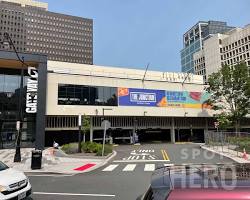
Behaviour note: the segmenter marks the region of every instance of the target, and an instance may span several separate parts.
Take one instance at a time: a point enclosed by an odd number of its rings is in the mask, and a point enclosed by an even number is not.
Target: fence
[[[237,157],[239,152],[243,152],[244,150],[245,149],[247,153],[250,153],[250,133],[246,132],[224,132],[220,131],[218,132],[212,131],[208,131],[210,132],[205,133],[205,143],[207,146],[216,150],[217,149],[223,152],[226,152],[233,151],[237,152]]]

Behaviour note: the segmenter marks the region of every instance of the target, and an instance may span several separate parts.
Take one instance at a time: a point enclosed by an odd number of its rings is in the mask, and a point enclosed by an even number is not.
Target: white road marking
[[[115,197],[115,195],[105,194],[87,194],[71,193],[54,193],[38,192],[33,192],[33,194],[42,195],[51,195],[66,196],[86,196],[101,197]]]
[[[117,163],[130,163],[133,162],[131,163],[142,162],[168,162],[171,160],[147,160],[141,159],[139,160],[116,160],[112,162]]]
[[[126,165],[126,167],[122,170],[125,171],[133,171],[135,169],[136,165],[137,164],[130,164]]]
[[[164,166],[174,166],[174,164],[164,164]]]
[[[103,171],[112,171],[119,165],[109,165],[109,166],[102,170]]]
[[[155,169],[155,164],[145,164],[144,172],[145,171],[154,171]]]

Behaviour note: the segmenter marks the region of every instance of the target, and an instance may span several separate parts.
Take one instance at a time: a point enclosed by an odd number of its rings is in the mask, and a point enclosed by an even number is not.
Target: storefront
[[[31,54],[19,54],[20,58],[23,58],[25,65],[17,59],[15,52],[4,51],[0,51],[0,148],[14,148],[17,137],[17,125],[19,120],[20,122],[21,147],[35,147],[42,150],[44,148],[45,114],[46,102],[47,60],[46,56]]]

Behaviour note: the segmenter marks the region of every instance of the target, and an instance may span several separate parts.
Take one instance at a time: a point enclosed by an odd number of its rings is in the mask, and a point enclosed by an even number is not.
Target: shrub
[[[104,148],[104,154],[105,156],[111,153],[112,153],[113,149],[113,146],[111,145],[105,145]],[[96,156],[102,156],[102,144],[100,149],[98,149],[98,153],[97,151]]]
[[[100,148],[102,148],[102,145],[98,143],[92,142],[84,142],[86,143],[82,143],[82,150],[86,153],[97,153]]]
[[[61,149],[66,153],[69,154],[73,154],[78,152],[78,144],[76,143],[71,143],[63,145]]]

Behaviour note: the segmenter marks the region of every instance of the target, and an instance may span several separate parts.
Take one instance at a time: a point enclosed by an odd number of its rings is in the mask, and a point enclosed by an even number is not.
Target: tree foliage
[[[90,117],[85,115],[83,115],[82,120],[82,128],[81,129],[83,132],[85,134],[90,131]]]
[[[246,115],[250,113],[250,80],[249,69],[245,63],[241,63],[234,66],[230,66],[226,65],[222,67],[219,71],[210,75],[208,80],[209,86],[206,90],[211,94],[210,101],[214,110],[218,110],[220,113],[216,115],[217,119],[221,119],[227,123],[223,125],[232,123],[235,127],[237,131],[241,119],[245,117]]]

